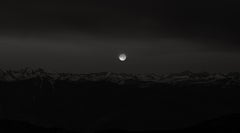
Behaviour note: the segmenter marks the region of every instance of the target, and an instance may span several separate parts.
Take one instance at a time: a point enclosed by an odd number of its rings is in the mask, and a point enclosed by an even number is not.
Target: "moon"
[[[125,61],[127,57],[125,53],[123,53],[119,55],[119,60],[121,61]]]

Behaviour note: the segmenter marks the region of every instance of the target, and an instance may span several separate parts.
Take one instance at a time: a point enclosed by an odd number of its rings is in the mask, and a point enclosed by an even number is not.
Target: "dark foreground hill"
[[[148,131],[152,130],[165,131],[179,130],[184,129],[185,131],[199,129],[198,124],[225,115],[236,113],[240,113],[240,108],[239,104],[240,100],[240,73],[221,74],[215,73],[198,73],[186,72],[174,74],[161,75],[157,74],[137,74],[109,73],[105,72],[101,73],[81,74],[53,73],[48,73],[41,69],[34,70],[26,68],[18,71],[6,70],[0,71],[0,116],[2,120],[8,120],[25,121],[41,127],[63,129],[71,131],[88,132],[107,130],[119,129],[119,131]],[[199,127],[206,127],[204,124]]]
[[[67,131],[63,129],[57,128],[48,128],[39,126],[32,124],[31,124],[28,122],[19,121],[13,120],[1,120],[0,123],[0,132],[3,133],[14,133],[18,132],[25,133],[75,133],[73,132]]]
[[[181,129],[169,130],[158,130],[138,131],[131,131],[118,129],[106,130],[96,131],[96,133],[143,133],[147,132],[152,133],[178,133],[182,132],[187,133],[200,133],[204,132],[219,133],[239,133],[240,131],[240,126],[239,128],[240,122],[240,114],[232,114],[230,115],[220,116],[220,117],[205,121],[189,127]],[[0,123],[0,131],[3,133],[21,132],[26,133],[76,133],[87,132],[85,131],[74,132],[72,131],[68,131],[64,129],[58,128],[48,128],[34,125],[27,122],[16,121],[12,120],[1,120]]]

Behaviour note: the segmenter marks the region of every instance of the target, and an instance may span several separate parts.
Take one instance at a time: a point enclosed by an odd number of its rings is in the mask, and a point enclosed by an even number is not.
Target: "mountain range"
[[[0,81],[4,81],[9,82],[26,80],[33,79],[48,80],[53,85],[55,81],[78,82],[103,82],[101,81],[109,82],[115,84],[121,85],[130,84],[135,82],[142,87],[148,84],[178,84],[186,82],[189,84],[212,84],[221,82],[224,86],[231,85],[240,85],[240,72],[233,72],[225,74],[217,73],[210,73],[204,72],[198,73],[194,73],[190,71],[185,71],[180,73],[166,74],[157,74],[153,73],[147,74],[136,74],[122,73],[104,72],[84,74],[61,73],[51,73],[47,72],[40,68],[38,69],[25,68],[18,70],[0,70]]]

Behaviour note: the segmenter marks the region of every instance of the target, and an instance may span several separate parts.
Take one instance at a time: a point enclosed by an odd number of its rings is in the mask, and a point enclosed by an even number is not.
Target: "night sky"
[[[213,72],[221,72],[240,71],[240,41],[239,37],[240,33],[240,22],[239,18],[240,10],[240,2],[237,0],[195,0],[123,0],[81,0],[80,2],[60,1],[37,2],[33,1],[29,2],[17,1],[14,0],[0,4],[0,54],[1,68],[12,69],[16,69],[26,67],[43,68],[48,71],[59,72],[88,73],[108,71],[113,72],[142,73],[164,73],[179,72],[187,70],[198,72],[206,71]],[[128,57],[125,62],[120,62],[117,57],[122,52],[126,53]]]

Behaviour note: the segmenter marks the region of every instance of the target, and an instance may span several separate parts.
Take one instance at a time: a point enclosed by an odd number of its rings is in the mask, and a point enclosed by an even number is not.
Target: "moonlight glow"
[[[126,54],[123,53],[119,55],[119,60],[121,61],[125,61],[127,57]]]

